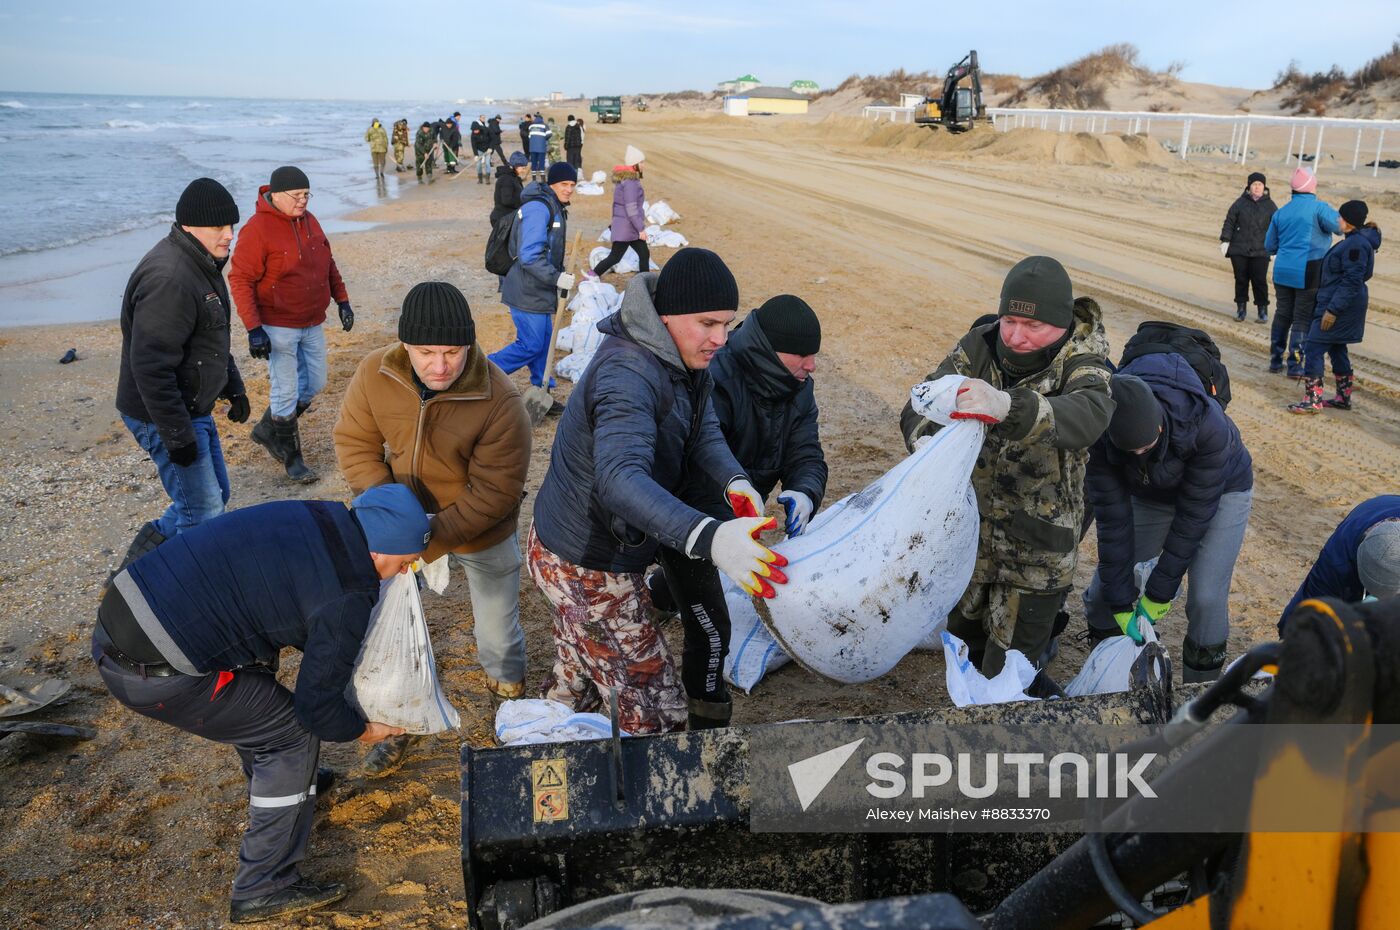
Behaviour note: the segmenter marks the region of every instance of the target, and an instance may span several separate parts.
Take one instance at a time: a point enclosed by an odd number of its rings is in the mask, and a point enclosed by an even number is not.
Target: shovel
[[[525,391],[523,399],[533,427],[539,426],[545,419],[554,402],[548,387],[554,371],[556,345],[562,319],[568,299],[569,291],[559,291],[548,350],[547,362],[542,379],[541,386],[531,386]],[[581,230],[575,233],[566,262],[566,267],[572,267],[577,256],[581,235]]]

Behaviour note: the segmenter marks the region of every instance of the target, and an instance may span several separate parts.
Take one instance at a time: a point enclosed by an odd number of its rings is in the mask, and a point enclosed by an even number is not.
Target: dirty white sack
[[[1142,623],[1140,627],[1145,641],[1140,645],[1125,635],[1112,636],[1100,642],[1088,655],[1079,673],[1062,688],[1068,696],[1075,697],[1084,695],[1121,692],[1130,690],[1134,663],[1138,661],[1148,643],[1159,642],[1154,628],[1150,623]]]
[[[575,193],[582,195],[593,196],[601,195],[605,192],[604,187],[601,183],[589,182],[576,183]]]
[[[644,201],[643,208],[647,223],[662,226],[681,219],[681,215],[672,208],[664,201],[659,201],[653,204]]]
[[[370,618],[365,639],[355,663],[352,678],[346,689],[346,699],[369,720],[399,727],[412,734],[431,734],[459,728],[459,715],[442,693],[436,674],[434,656],[414,574],[408,571],[381,583],[380,598]]]
[[[907,458],[862,491],[841,500],[817,516],[804,533],[772,547],[786,557],[788,583],[778,587],[777,596],[759,605],[764,621],[786,653],[813,672],[842,683],[866,682],[887,672],[914,647],[941,628],[972,577],[978,541],[978,509],[970,478],[986,429],[978,420],[950,420],[960,375],[916,385],[910,395],[917,411],[946,426]]]
[[[578,283],[578,292],[568,305],[573,314],[569,326],[561,329],[556,347],[572,353],[556,361],[556,374],[576,382],[592,360],[605,335],[597,330],[597,323],[621,308],[622,294],[612,285],[598,281],[584,280]]]
[[[563,703],[547,699],[517,699],[504,701],[498,709],[495,718],[495,732],[498,741],[502,746],[611,738],[611,726],[608,717],[595,713],[578,713]]]
[[[724,675],[727,682],[748,694],[767,672],[791,661],[764,625],[753,603],[753,599],[726,576],[721,575],[720,579],[730,616],[730,639],[724,667]]]
[[[595,170],[590,176],[590,181],[585,183],[591,183],[597,185],[603,185],[607,179],[607,173],[603,170]]]
[[[1005,655],[1005,663],[1001,672],[991,679],[986,678],[970,661],[966,642],[945,630],[941,634],[945,660],[945,680],[949,696],[956,706],[982,705],[1038,699],[1025,694],[1025,690],[1035,679],[1037,670],[1020,650],[1008,650]]]
[[[644,235],[649,248],[659,247],[676,248],[682,248],[689,245],[688,239],[675,230],[665,230],[661,226],[653,224],[648,226],[644,229]],[[597,241],[611,244],[612,239],[610,227],[606,227],[600,234]]]
[[[622,258],[612,269],[615,273],[636,273],[639,269],[639,262],[635,250],[627,249]],[[596,247],[589,253],[589,267],[596,267],[602,260],[608,256],[610,248]],[[649,262],[649,270],[660,271],[660,267],[654,260]]]

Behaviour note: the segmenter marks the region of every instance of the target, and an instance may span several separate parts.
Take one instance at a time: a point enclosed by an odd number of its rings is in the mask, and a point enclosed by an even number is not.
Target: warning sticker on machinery
[[[533,822],[554,822],[568,819],[568,777],[566,760],[562,758],[531,761],[531,778],[533,801]]]

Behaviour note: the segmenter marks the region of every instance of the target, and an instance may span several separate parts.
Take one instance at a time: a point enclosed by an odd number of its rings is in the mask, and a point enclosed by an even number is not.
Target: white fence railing
[[[1355,130],[1351,170],[1357,170],[1365,137],[1374,133],[1375,153],[1371,164],[1373,177],[1378,175],[1387,132],[1392,132],[1392,140],[1400,136],[1400,120],[1384,120],[1313,117],[1265,116],[1250,114],[1207,114],[1171,112],[1008,108],[987,108],[997,130],[1007,131],[1013,128],[1036,128],[1061,132],[1069,132],[1151,134],[1152,125],[1180,127],[1180,140],[1175,147],[1184,160],[1189,156],[1192,126],[1231,127],[1230,141],[1220,148],[1230,159],[1244,165],[1250,155],[1249,143],[1252,129],[1263,126],[1289,127],[1289,137],[1283,162],[1304,161],[1311,141],[1313,171],[1321,168],[1327,129],[1333,130],[1332,139],[1341,131]],[[914,122],[914,107],[866,106],[862,113],[867,118],[900,122]]]

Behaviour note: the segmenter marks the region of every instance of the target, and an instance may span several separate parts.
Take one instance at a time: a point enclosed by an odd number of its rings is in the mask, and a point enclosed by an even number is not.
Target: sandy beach
[[[1400,272],[1387,249],[1378,256],[1364,344],[1352,347],[1358,385],[1353,412],[1297,418],[1283,408],[1302,395],[1296,383],[1266,372],[1268,326],[1234,322],[1230,265],[1217,251],[1221,219],[1252,168],[1267,171],[1276,203],[1287,202],[1287,173],[1280,152],[1244,169],[1206,158],[1184,162],[1144,137],[1063,135],[1031,129],[957,137],[838,116],[819,121],[737,121],[709,115],[630,112],[622,125],[589,127],[584,173],[611,166],[630,142],[647,152],[646,190],[683,215],[676,227],[695,245],[717,250],[735,271],[745,309],[786,291],[810,302],[825,329],[815,386],[831,479],[829,502],[859,489],[904,456],[897,416],[911,386],[933,368],[977,315],[993,311],[1004,272],[1026,254],[1049,253],[1066,264],[1077,290],[1100,301],[1115,357],[1141,321],[1160,318],[1207,329],[1221,346],[1235,395],[1229,410],[1255,460],[1254,510],[1232,591],[1230,657],[1274,636],[1278,616],[1337,520],[1355,503],[1395,486],[1400,460]],[[138,526],[166,506],[154,468],[123,427],[113,406],[121,334],[113,321],[0,329],[0,677],[12,686],[62,676],[75,686],[43,719],[94,727],[96,739],[68,744],[12,735],[0,749],[0,927],[13,928],[222,927],[244,811],[244,781],[231,751],[140,718],[109,699],[87,654],[100,585]],[[340,912],[309,915],[287,926],[342,928],[466,927],[459,844],[458,750],[461,740],[488,746],[492,729],[483,673],[476,666],[465,580],[457,573],[445,596],[424,595],[445,692],[462,713],[463,732],[426,740],[402,769],[378,781],[356,778],[359,744],[327,745],[322,760],[348,773],[320,806],[307,873],[349,882],[355,890]],[[492,193],[467,170],[348,217],[374,226],[331,236],[358,317],[351,334],[329,326],[330,385],[303,422],[307,459],[322,480],[307,488],[292,486],[242,427],[219,418],[237,508],[287,496],[346,499],[349,490],[336,471],[330,436],[346,381],[365,352],[393,340],[399,301],[417,281],[448,280],[468,295],[482,346],[494,351],[513,335],[482,257]],[[915,653],[882,679],[860,686],[837,687],[790,664],[735,701],[735,724],[897,711],[946,704],[942,657]],[[1400,201],[1391,178],[1324,169],[1317,194],[1334,205],[1361,196],[1384,232],[1400,231]],[[522,606],[532,687],[547,671],[554,652],[543,599],[522,576]],[[610,215],[611,185],[605,196],[576,196],[569,221],[590,247]],[[266,368],[248,358],[242,325],[234,324],[234,347],[256,413],[266,403]],[[548,460],[555,419],[537,428],[521,536]],[[1082,663],[1085,647],[1069,635],[1049,672],[1066,681]],[[1186,623],[1175,609],[1158,629],[1177,654]],[[1093,533],[1084,543],[1076,589],[1082,591],[1096,563]],[[1073,596],[1071,632],[1082,628],[1082,608]],[[56,364],[68,347],[78,348],[77,364]],[[298,664],[290,654],[281,674],[290,683]]]

